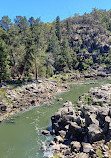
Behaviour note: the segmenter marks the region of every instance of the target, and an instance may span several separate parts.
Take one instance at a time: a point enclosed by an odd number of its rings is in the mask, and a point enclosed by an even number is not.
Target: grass
[[[1,103],[3,100],[6,104],[11,105],[12,105],[12,104],[9,98],[7,98],[7,93],[6,95],[7,88],[0,88],[0,99]]]
[[[102,152],[99,148],[98,150],[97,148],[96,153],[97,154],[99,158],[104,158],[102,156]]]
[[[60,153],[56,155],[50,158],[59,158],[62,153]]]

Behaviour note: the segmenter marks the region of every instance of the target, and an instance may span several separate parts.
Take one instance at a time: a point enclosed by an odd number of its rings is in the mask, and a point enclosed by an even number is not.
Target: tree
[[[59,55],[58,54],[57,68],[58,71],[64,71],[66,69],[67,70],[72,68],[72,59],[71,54],[72,56],[73,52],[69,45],[69,43],[66,37],[65,36],[62,42],[61,51]]]
[[[9,64],[8,59],[9,55],[8,57],[8,51],[6,43],[1,39],[0,40],[0,82],[1,84],[2,80],[4,81],[8,78],[9,74],[9,67],[8,62]]]
[[[70,21],[68,19],[66,22],[66,27],[68,39],[70,36],[71,32]]]
[[[50,37],[48,44],[48,46],[47,51],[49,55],[50,53],[50,57],[51,55],[52,57],[54,61],[55,62],[51,62],[53,63],[52,67],[56,68],[54,69],[56,70],[58,66],[59,54],[60,56],[61,51],[58,38],[57,37],[54,32],[53,32],[51,36]]]
[[[17,27],[19,31],[20,34],[21,32],[21,34],[24,40],[24,38],[25,38],[28,31],[28,22],[26,17],[24,16],[25,17],[20,16],[16,16],[15,20],[14,18],[15,24]]]
[[[56,37],[57,35],[59,42],[61,39],[61,31],[60,18],[58,15],[56,18]]]
[[[8,16],[3,16],[1,20],[0,21],[0,25],[4,30],[9,31],[9,30],[12,25],[11,21]]]

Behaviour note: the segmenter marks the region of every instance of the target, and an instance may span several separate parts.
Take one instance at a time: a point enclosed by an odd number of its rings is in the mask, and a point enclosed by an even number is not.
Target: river
[[[107,83],[111,83],[111,80],[98,80],[96,84],[92,84],[88,85],[88,84],[79,85],[75,85],[71,84],[70,87],[70,91],[63,93],[57,95],[56,97],[62,97],[64,101],[58,102],[59,101],[54,101],[54,105],[49,106],[45,105],[41,105],[40,107],[34,108],[22,113],[20,113],[15,116],[10,117],[10,119],[3,121],[0,125],[0,158],[43,158],[43,154],[40,149],[40,147],[44,144],[48,144],[48,143],[52,138],[51,136],[47,136],[47,137],[40,134],[41,129],[46,129],[50,128],[51,125],[50,118],[62,105],[66,100],[70,100],[71,101],[76,105],[79,96],[86,92],[92,87],[99,86],[102,84]],[[87,83],[87,81],[84,82]]]

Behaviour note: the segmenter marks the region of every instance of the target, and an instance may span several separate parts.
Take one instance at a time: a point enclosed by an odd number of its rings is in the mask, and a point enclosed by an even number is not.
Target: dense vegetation
[[[14,23],[12,23],[8,16],[3,16],[0,22],[0,82],[8,79],[29,79],[33,78],[37,79],[37,77],[49,77],[56,73],[63,72],[67,72],[72,71],[78,69],[79,71],[88,70],[89,68],[93,68],[99,65],[105,65],[110,69],[111,57],[111,53],[110,49],[111,43],[111,10],[107,11],[103,10],[98,10],[94,8],[90,14],[85,14],[81,16],[75,13],[74,17],[70,17],[65,20],[61,21],[58,15],[54,22],[50,23],[45,23],[41,22],[40,18],[35,19],[32,17],[27,20],[27,17],[18,16],[14,19]]]

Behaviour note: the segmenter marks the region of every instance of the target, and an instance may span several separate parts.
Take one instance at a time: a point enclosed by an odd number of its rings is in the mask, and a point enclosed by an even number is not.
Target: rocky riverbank
[[[0,122],[6,118],[20,111],[24,111],[27,109],[28,109],[33,106],[39,106],[40,104],[47,103],[48,105],[53,103],[51,102],[53,101],[50,100],[55,98],[55,94],[57,93],[66,91],[68,87],[67,86],[66,84],[60,84],[56,81],[54,81],[46,79],[41,79],[43,80],[39,80],[39,83],[34,82],[26,84],[16,85],[6,85],[1,87],[0,90]]]
[[[83,95],[79,97],[78,103],[76,107],[70,102],[69,101],[65,103],[64,102],[63,108],[59,109],[51,118],[52,124],[52,131],[50,131],[51,134],[55,134],[55,137],[53,141],[51,141],[48,147],[42,147],[43,150],[47,150],[55,152],[54,153],[55,157],[62,158],[110,158],[111,156],[111,84],[106,84],[100,87],[92,88],[91,88],[87,94],[83,94]],[[43,134],[47,134],[46,130]]]
[[[91,68],[88,70],[80,71],[76,70],[72,72],[63,73],[61,74],[55,75],[51,78],[58,80],[57,79],[62,82],[68,82],[72,81],[73,83],[73,81],[88,80],[86,79],[92,80],[96,80],[105,78],[108,79],[106,78],[111,78],[111,70],[109,69],[105,66],[101,67],[102,66],[96,66],[92,68]]]

